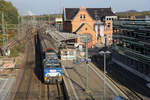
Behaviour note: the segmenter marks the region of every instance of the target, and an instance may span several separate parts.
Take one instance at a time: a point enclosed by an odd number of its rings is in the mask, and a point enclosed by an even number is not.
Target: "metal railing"
[[[150,57],[139,53],[130,49],[126,48],[124,48],[117,46],[113,46],[112,49],[113,49],[124,55],[125,55],[133,59],[135,58],[136,59],[141,62],[148,64],[149,64],[150,60]]]

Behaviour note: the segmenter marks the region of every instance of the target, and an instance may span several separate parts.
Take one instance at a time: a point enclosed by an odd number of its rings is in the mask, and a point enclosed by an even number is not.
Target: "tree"
[[[1,0],[0,3],[0,19],[1,19],[2,11],[4,14],[4,18],[6,23],[11,24],[17,24],[18,22],[18,12],[16,8],[16,7],[13,6],[11,2],[6,2],[8,1]],[[0,20],[0,22],[1,24],[2,22]]]

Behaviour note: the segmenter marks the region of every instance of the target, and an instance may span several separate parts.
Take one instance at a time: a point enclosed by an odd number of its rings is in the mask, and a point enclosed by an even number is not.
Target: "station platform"
[[[0,100],[9,100],[13,87],[14,83],[15,85],[16,79],[15,77],[14,77],[0,77]]]
[[[73,61],[69,60],[60,61],[62,62],[64,76],[63,76],[65,87],[66,85],[66,90],[68,95],[68,99],[71,100],[103,100],[105,96],[105,98],[107,99],[105,100],[110,100],[116,96],[121,96],[125,98],[127,98],[126,95],[121,92],[108,78],[105,78],[105,88],[104,85],[104,76],[103,72],[100,71],[96,66],[91,63],[88,64],[88,81],[87,83],[86,72],[86,67],[85,63],[81,63],[75,64]],[[86,88],[88,82],[88,89],[86,92]],[[105,95],[104,94],[104,87],[105,89]]]

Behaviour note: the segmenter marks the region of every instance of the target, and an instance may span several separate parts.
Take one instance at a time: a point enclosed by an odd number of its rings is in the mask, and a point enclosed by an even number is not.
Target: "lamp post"
[[[104,100],[106,100],[106,55],[112,53],[109,51],[101,51],[98,53],[104,55]],[[104,41],[105,47],[106,49],[106,36],[104,36]]]
[[[8,33],[6,33],[7,27],[7,23],[5,23],[4,12],[2,10],[2,28],[3,38],[2,36],[3,41],[3,45],[4,53],[5,56],[8,56]]]
[[[85,51],[86,52],[86,55],[85,55],[86,58],[85,58],[86,59],[86,91],[88,91],[90,89],[88,88],[88,39],[86,39],[85,46],[86,46],[86,51]],[[87,38],[87,37],[86,37]]]
[[[2,10],[2,27],[3,39],[3,45],[5,49],[5,44],[4,41],[5,43],[5,39],[4,35],[6,35],[5,25],[4,20],[4,12]]]

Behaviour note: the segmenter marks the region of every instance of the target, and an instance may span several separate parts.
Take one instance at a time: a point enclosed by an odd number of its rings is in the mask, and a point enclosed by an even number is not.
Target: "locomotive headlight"
[[[48,78],[49,77],[44,77],[44,80],[47,80]]]
[[[50,77],[50,75],[48,73],[44,76],[49,77]]]
[[[62,81],[62,76],[58,76],[59,80]]]

